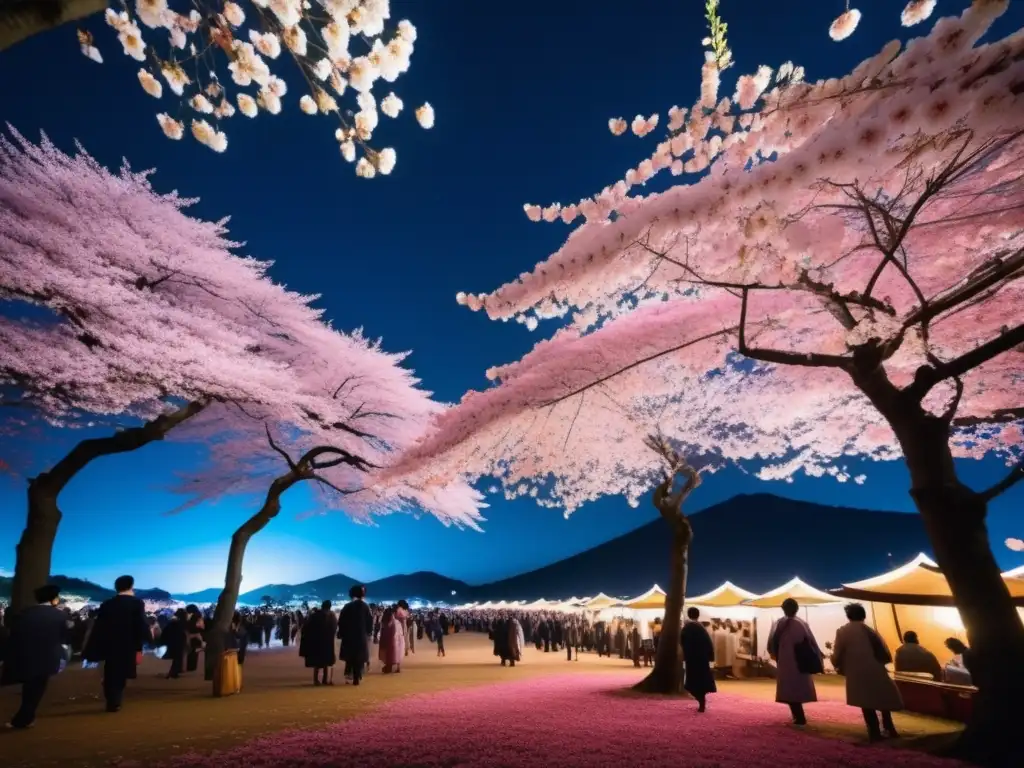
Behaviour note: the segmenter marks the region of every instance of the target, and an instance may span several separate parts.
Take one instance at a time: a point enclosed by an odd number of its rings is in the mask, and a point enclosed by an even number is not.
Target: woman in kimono
[[[378,657],[382,664],[384,673],[399,672],[402,659],[404,655],[404,629],[406,614],[400,604],[385,610],[381,622],[379,649]]]
[[[797,617],[799,606],[796,600],[789,598],[781,604],[785,616],[773,624],[768,638],[767,646],[770,657],[777,662],[777,679],[776,702],[788,704],[792,714],[794,724],[799,726],[806,725],[806,718],[803,707],[805,703],[817,702],[816,691],[811,674],[801,672],[797,660],[797,646],[807,640],[812,652],[822,657],[819,647],[809,627]]]

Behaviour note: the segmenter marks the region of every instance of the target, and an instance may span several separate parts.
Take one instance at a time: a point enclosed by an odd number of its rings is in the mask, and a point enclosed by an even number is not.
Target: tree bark
[[[948,581],[975,657],[976,668],[972,670],[972,679],[978,690],[971,719],[957,748],[958,755],[982,764],[1007,767],[1024,765],[1024,743],[1016,733],[1024,719],[1024,628],[993,554],[986,525],[987,503],[983,496],[964,485],[958,478],[950,444],[949,421],[926,412],[917,401],[911,402],[891,385],[881,369],[857,382],[891,425],[905,456],[912,483],[911,493],[930,539],[936,561]]]
[[[0,4],[0,51],[5,50],[35,35],[104,11],[108,6],[108,0],[3,0]]]
[[[134,451],[152,442],[163,439],[169,431],[203,410],[206,406],[205,402],[195,401],[136,427],[125,429],[109,436],[82,440],[62,459],[49,470],[29,480],[26,526],[16,549],[16,562],[12,588],[10,617],[34,603],[34,590],[46,584],[51,575],[52,551],[61,517],[58,501],[59,495],[74,477],[94,460],[100,457]]]
[[[296,468],[272,481],[261,509],[241,525],[232,536],[226,569],[224,589],[218,598],[212,623],[207,632],[204,665],[206,681],[213,680],[214,670],[225,647],[240,591],[243,574],[242,568],[246,547],[253,536],[264,528],[281,510],[280,496],[303,477]]]
[[[664,694],[684,694],[683,683],[682,657],[680,645],[681,617],[684,606],[688,566],[688,555],[692,534],[692,530],[686,517],[680,513],[668,521],[672,527],[671,550],[671,569],[665,601],[665,612],[653,670],[645,679],[636,685],[634,689],[642,692]]]

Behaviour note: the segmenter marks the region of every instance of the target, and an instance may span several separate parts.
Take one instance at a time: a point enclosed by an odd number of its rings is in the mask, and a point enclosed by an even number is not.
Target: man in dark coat
[[[335,634],[337,629],[330,601],[324,601],[321,607],[311,612],[303,624],[299,652],[304,659],[306,668],[313,670],[313,685],[333,685],[333,668],[336,662],[335,645]],[[329,668],[332,672],[329,680],[328,672]]]
[[[127,680],[136,678],[136,668],[145,642],[150,635],[143,602],[134,596],[134,580],[132,576],[121,576],[115,582],[116,595],[103,603],[99,609],[95,625],[83,654],[84,659],[91,662],[103,661],[103,688],[108,713],[120,711]]]
[[[718,692],[711,665],[714,660],[714,646],[710,635],[704,626],[699,623],[699,610],[693,606],[687,610],[688,621],[684,622],[680,638],[685,664],[685,674],[684,687],[698,702],[698,712],[706,712],[706,694]]]
[[[37,709],[44,695],[50,678],[59,672],[61,662],[64,657],[64,645],[70,642],[70,632],[66,614],[57,608],[59,588],[48,584],[36,590],[35,595],[38,605],[27,608],[17,618],[8,643],[8,662],[17,679],[8,679],[5,683],[21,682],[22,686],[21,707],[8,724],[8,728],[19,729],[30,728],[34,723]]]
[[[363,674],[370,661],[369,646],[374,630],[374,621],[372,613],[364,600],[366,592],[365,586],[360,585],[350,588],[350,602],[343,607],[338,618],[338,636],[341,640],[341,655],[345,662],[345,677],[351,676],[353,685],[359,685]]]

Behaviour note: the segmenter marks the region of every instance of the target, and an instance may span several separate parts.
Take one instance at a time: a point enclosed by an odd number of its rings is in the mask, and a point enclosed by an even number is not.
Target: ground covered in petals
[[[163,765],[173,768],[292,766],[361,766],[369,768],[400,766],[544,766],[548,767],[662,763],[669,754],[696,768],[747,768],[752,765],[795,764],[805,768],[841,766],[871,768],[898,764],[903,768],[947,768],[958,764],[917,752],[823,737],[818,731],[803,732],[788,725],[788,710],[781,705],[730,694],[712,696],[707,714],[696,714],[693,701],[624,695],[622,689],[635,679],[635,674],[606,674],[550,676],[452,691],[411,696],[387,702],[372,713],[318,729],[280,732],[232,749],[210,754],[182,755]],[[832,700],[808,706],[808,714],[820,730],[863,728],[859,711]]]

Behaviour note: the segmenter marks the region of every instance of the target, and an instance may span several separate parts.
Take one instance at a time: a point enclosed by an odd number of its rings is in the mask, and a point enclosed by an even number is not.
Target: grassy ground
[[[485,635],[461,634],[447,637],[448,656],[438,660],[433,647],[421,642],[419,653],[409,657],[400,675],[381,675],[376,669],[359,688],[343,685],[340,666],[334,687],[314,687],[294,648],[251,652],[246,661],[243,694],[223,699],[211,698],[209,685],[195,675],[176,680],[162,679],[168,663],[147,656],[136,680],[130,683],[123,710],[115,715],[104,712],[99,693],[99,670],[71,669],[53,679],[34,730],[0,733],[0,766],[96,766],[126,759],[152,760],[191,750],[214,750],[244,742],[258,734],[297,728],[309,728],[366,713],[387,700],[404,696],[546,675],[631,669],[631,662],[582,654],[579,662],[567,662],[564,654],[527,651],[524,662],[514,669],[502,668],[493,656]],[[911,736],[930,737],[955,730],[954,724],[910,715],[897,716],[897,725]],[[774,699],[773,681],[753,680],[720,683],[721,691],[761,700]],[[842,680],[819,677],[819,698],[843,700]],[[4,688],[0,694],[0,719],[16,711],[18,689]],[[828,736],[861,739],[859,729],[832,725],[818,728]]]

